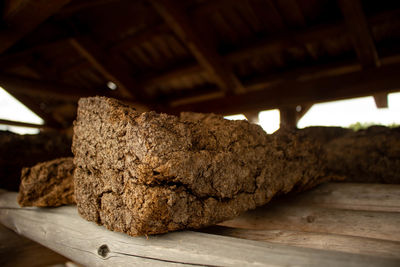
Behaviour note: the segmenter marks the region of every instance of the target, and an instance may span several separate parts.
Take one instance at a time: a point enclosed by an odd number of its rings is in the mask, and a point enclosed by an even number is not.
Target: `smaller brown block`
[[[45,162],[40,163],[30,168],[22,168],[20,191],[19,189],[18,200],[19,205],[24,206],[53,207],[70,204],[75,204],[73,176],[74,166],[72,157],[65,158],[60,158]]]

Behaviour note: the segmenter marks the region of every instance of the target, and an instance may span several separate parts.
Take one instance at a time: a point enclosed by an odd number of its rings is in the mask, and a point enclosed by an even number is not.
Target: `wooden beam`
[[[355,72],[303,81],[299,80],[291,80],[278,83],[272,85],[263,90],[255,91],[238,96],[229,96],[224,98],[202,101],[185,105],[179,106],[165,110],[168,113],[178,113],[183,110],[201,112],[212,112],[226,114],[236,114],[256,109],[261,110],[277,108],[284,106],[296,105],[299,103],[314,103],[371,95],[378,93],[399,91],[400,85],[400,63],[380,67],[377,69],[371,69]]]
[[[296,107],[294,106],[285,106],[287,107],[282,107],[279,109],[280,115],[280,128],[289,129],[296,129],[297,127],[297,117]]]
[[[302,30],[281,33],[242,45],[234,50],[221,55],[230,65],[245,59],[263,54],[275,53],[283,49],[292,47],[298,44],[316,42],[335,36],[343,34],[346,30],[346,25],[340,21],[332,24],[317,26]],[[204,70],[204,69],[194,63],[186,66],[178,66],[177,68],[162,74],[160,76],[152,77],[142,82],[146,88],[165,82],[184,75],[192,75]],[[368,23],[375,25],[387,20],[394,20],[398,18],[400,10],[395,10],[393,11],[385,12],[375,15],[368,19]]]
[[[255,111],[248,111],[244,113],[243,114],[249,122],[256,124],[259,122],[259,112],[261,111],[257,110],[253,110]]]
[[[83,89],[63,84],[51,82],[44,81],[20,76],[16,75],[6,74],[0,74],[0,86],[12,94],[22,94],[32,96],[39,96],[45,98],[54,98],[64,100],[71,100],[75,101],[82,97],[92,96],[96,94],[96,92],[87,89]]]
[[[371,31],[364,13],[363,10],[362,5],[360,0],[354,0],[350,1],[346,0],[338,0],[338,2],[345,20],[348,31],[349,36],[351,40],[356,51],[358,57],[361,63],[364,68],[372,68],[379,67],[380,63],[378,55],[372,35]]]
[[[32,31],[40,24],[63,7],[66,4],[71,0],[31,0],[29,1],[25,1],[15,10],[4,15],[3,21],[3,25],[8,25],[4,28],[0,31],[0,54],[7,50],[26,35]]]
[[[28,123],[25,122],[15,121],[0,119],[0,124],[13,126],[24,127],[31,128],[44,129],[48,129],[50,128],[44,125]]]
[[[121,62],[117,61],[115,57],[111,55],[106,56],[107,54],[93,41],[88,38],[78,38],[80,39],[71,38],[69,42],[83,58],[87,59],[90,64],[109,81],[113,82],[117,85],[117,89],[123,97],[133,98],[133,90],[136,86],[136,84],[129,73],[127,68],[122,68]]]
[[[379,93],[381,94],[377,94],[373,95],[375,103],[377,108],[388,108],[388,94],[386,93]]]
[[[99,226],[80,217],[75,206],[41,209],[23,208],[19,207],[16,201],[17,193],[7,193],[3,191],[0,195],[0,222],[6,226],[31,239],[35,240],[72,260],[85,266],[140,266],[144,265],[157,266],[259,266],[267,265],[276,266],[286,266],[294,263],[298,266],[339,266],[344,264],[351,267],[362,266],[398,266],[398,259],[375,257],[368,255],[361,255],[296,247],[213,235],[189,231],[182,231],[155,236],[143,237],[133,237],[108,230],[104,227]],[[380,223],[376,227],[381,227]]]
[[[158,24],[153,26],[147,27],[140,31],[130,36],[129,36],[115,44],[110,48],[110,52],[117,53],[124,50],[141,44],[144,42],[149,41],[153,38],[169,32],[170,30],[167,25],[163,23],[164,24]]]
[[[28,95],[15,92],[12,88],[7,88],[9,89],[3,88],[11,94],[19,101],[24,105],[45,121],[45,126],[48,127],[57,129],[61,129],[62,125],[53,117],[53,115],[48,112],[46,112],[46,110],[42,105],[42,104],[38,102],[33,100],[31,96]]]
[[[159,14],[163,17],[166,22],[192,53],[197,60],[208,72],[220,88],[227,93],[242,93],[246,91],[239,80],[230,69],[230,68],[224,61],[214,48],[209,44],[207,36],[203,35],[201,31],[197,29],[181,6],[173,0],[150,0],[150,1]]]
[[[296,125],[302,117],[309,111],[313,104],[311,103],[306,103],[308,104],[303,104],[296,106]],[[298,106],[301,109],[299,110],[298,111]]]

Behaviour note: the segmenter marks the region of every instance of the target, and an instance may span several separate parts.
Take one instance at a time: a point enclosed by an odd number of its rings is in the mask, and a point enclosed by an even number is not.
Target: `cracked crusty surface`
[[[324,180],[323,164],[320,163],[319,148],[306,141],[298,142],[296,134],[288,134],[283,137],[267,135],[258,125],[251,124],[246,121],[229,121],[215,115],[191,113],[184,113],[179,117],[152,112],[138,113],[132,108],[113,99],[101,97],[92,97],[79,100],[78,115],[74,125],[73,152],[75,156],[75,191],[79,214],[86,219],[105,226],[109,229],[126,233],[133,236],[139,235],[163,233],[170,231],[189,228],[198,228],[216,223],[235,217],[240,213],[266,203],[275,195],[288,192],[294,187],[301,189]]]
[[[60,158],[45,162],[39,163],[30,168],[22,168],[20,189],[17,200],[20,206],[54,207],[64,205],[75,204],[73,175],[74,167],[72,157],[65,158]]]
[[[347,181],[354,182],[367,182],[390,183],[396,184],[400,183],[400,128],[390,128],[382,126],[372,126],[367,129],[354,132],[350,131],[349,133],[337,138],[326,144],[324,146],[328,161],[328,172],[335,174],[345,176]]]

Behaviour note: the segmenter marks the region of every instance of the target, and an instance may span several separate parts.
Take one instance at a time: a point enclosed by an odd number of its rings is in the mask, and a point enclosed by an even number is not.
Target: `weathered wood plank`
[[[288,200],[288,203],[306,206],[316,206],[320,207],[350,210],[371,211],[394,212],[400,213],[400,185],[394,184],[389,185],[385,184],[344,183],[327,183],[317,187],[306,193],[300,194]]]
[[[0,192],[0,221],[8,227],[13,229],[18,233],[28,237],[82,264],[92,266],[120,266],[149,264],[155,266],[185,265],[190,266],[206,265],[211,266],[285,266],[289,265],[308,266],[398,266],[400,260],[345,253],[332,252],[303,248],[299,248],[270,243],[245,240],[188,231],[148,237],[132,237],[119,233],[108,231],[104,228],[80,218],[75,207],[70,206],[53,209],[27,208],[19,208],[16,202],[16,193]]]
[[[203,232],[252,240],[269,242],[294,246],[311,248],[344,252],[382,257],[400,258],[400,242],[381,240],[370,238],[364,238],[351,236],[330,234],[319,233],[299,231],[277,230],[258,230],[235,228],[219,226],[215,226],[200,230]]]
[[[232,220],[224,222],[220,225],[231,227],[259,230],[279,230],[300,231],[331,234],[353,236],[400,242],[400,213],[390,212],[365,211],[355,210],[349,210],[326,208],[322,208],[317,206],[303,205],[294,202],[286,203],[282,201],[276,201],[276,202],[246,213]]]
[[[53,265],[59,263],[64,263],[68,261],[68,259],[36,243],[17,234],[0,224],[0,266],[7,267],[20,267],[29,266],[33,267],[46,266]]]

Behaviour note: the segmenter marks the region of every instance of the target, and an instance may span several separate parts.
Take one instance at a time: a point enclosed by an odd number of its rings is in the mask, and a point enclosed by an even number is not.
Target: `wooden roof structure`
[[[227,114],[244,113],[249,117],[261,110],[280,108],[282,117],[289,119],[300,116],[312,103],[374,94],[378,106],[387,106],[386,94],[400,89],[400,1],[342,0],[134,0],[4,0],[0,6],[0,85],[45,120],[46,126],[56,128],[69,127],[75,118],[77,101],[81,96],[102,95],[114,97],[134,104],[139,109],[146,109],[175,114],[184,110]]]

